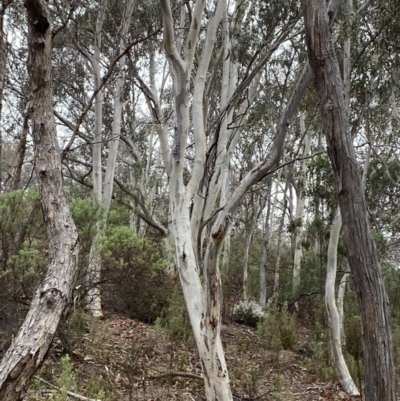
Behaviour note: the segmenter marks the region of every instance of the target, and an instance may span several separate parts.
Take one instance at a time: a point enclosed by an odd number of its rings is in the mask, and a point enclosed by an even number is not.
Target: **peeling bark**
[[[170,201],[171,229],[175,242],[176,257],[180,279],[203,370],[205,390],[207,400],[232,401],[232,396],[228,373],[220,336],[222,288],[217,264],[221,247],[211,250],[205,262],[203,272],[195,251],[196,245],[191,234],[190,205],[194,194],[198,189],[200,180],[204,172],[206,141],[203,113],[203,99],[207,72],[209,67],[217,30],[222,14],[226,7],[226,1],[218,1],[213,14],[209,21],[205,40],[194,82],[193,109],[193,131],[196,145],[194,164],[189,182],[185,185],[183,177],[186,144],[188,139],[190,121],[189,114],[189,95],[188,90],[194,53],[193,48],[196,44],[200,24],[196,23],[197,15],[201,16],[205,5],[205,1],[197,1],[188,40],[188,53],[185,61],[181,58],[175,41],[171,8],[168,0],[160,0],[164,29],[164,45],[173,78],[175,101],[175,131],[170,160]],[[211,241],[219,244],[218,234]]]
[[[28,66],[31,95],[30,102],[34,148],[35,170],[37,175],[44,218],[46,222],[49,241],[49,267],[45,278],[35,293],[30,309],[20,330],[4,357],[0,366],[0,400],[5,401],[17,401],[23,398],[32,377],[40,366],[47,352],[56,331],[60,318],[71,295],[78,270],[78,255],[79,247],[77,230],[71,217],[63,187],[60,153],[57,142],[52,101],[53,96],[51,70],[51,41],[50,14],[45,0],[32,0],[25,3],[27,9],[29,34],[28,41],[29,51]]]

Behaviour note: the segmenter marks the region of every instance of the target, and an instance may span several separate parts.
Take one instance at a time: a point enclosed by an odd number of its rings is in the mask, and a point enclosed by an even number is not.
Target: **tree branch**
[[[95,399],[86,397],[79,394],[75,393],[71,391],[67,391],[66,394],[69,396],[82,401],[102,401],[99,399]],[[45,380],[37,376],[34,376],[34,378],[55,389],[59,392],[61,393],[61,389],[60,388]]]
[[[117,62],[129,52],[133,46],[145,41],[161,31],[161,27],[152,32],[147,35],[147,36],[134,41],[128,44],[125,50],[118,55],[113,61],[109,67],[107,72],[102,79],[100,84],[93,93],[88,102],[86,106],[78,119],[69,142],[62,152],[62,159],[64,159],[74,142],[79,130],[81,124],[89,111],[90,110],[97,95],[103,88],[110,78],[117,63]]]

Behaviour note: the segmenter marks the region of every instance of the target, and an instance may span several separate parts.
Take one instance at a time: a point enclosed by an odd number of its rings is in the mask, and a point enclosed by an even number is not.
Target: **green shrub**
[[[67,399],[67,391],[76,391],[76,384],[74,376],[73,376],[71,359],[69,355],[66,355],[61,358],[61,371],[59,375],[56,380],[56,386],[60,389],[59,393],[55,392],[54,401],[63,401]]]
[[[337,380],[337,375],[333,363],[328,329],[319,324],[315,326],[310,342],[304,345],[306,351],[304,354],[306,358],[305,363],[308,372],[313,375],[318,379],[323,381],[330,380]]]
[[[286,302],[280,309],[274,299],[267,306],[265,316],[258,325],[258,333],[264,347],[267,349],[277,352],[282,349],[291,349],[295,346],[296,338],[296,320],[294,315],[288,311],[288,308]]]
[[[345,316],[344,320],[345,342],[345,349],[355,360],[362,359],[363,355],[363,351],[361,329],[361,321],[360,316],[356,315],[351,316]]]
[[[102,301],[105,307],[126,313],[131,317],[146,322],[154,322],[168,306],[173,287],[172,278],[165,270],[167,264],[163,259],[161,243],[144,238],[139,238],[135,236],[130,228],[125,226],[112,226],[107,229],[106,235],[101,242],[101,248],[104,284]]]
[[[181,287],[176,286],[169,301],[169,307],[164,313],[157,318],[156,322],[156,326],[160,328],[166,329],[167,332],[171,340],[180,340],[191,345],[194,341],[193,335]]]
[[[18,191],[0,194],[0,231],[1,235],[0,244],[0,344],[8,344],[11,337],[16,331],[27,310],[27,308],[35,290],[45,274],[48,261],[48,247],[47,236],[41,211],[38,190]]]

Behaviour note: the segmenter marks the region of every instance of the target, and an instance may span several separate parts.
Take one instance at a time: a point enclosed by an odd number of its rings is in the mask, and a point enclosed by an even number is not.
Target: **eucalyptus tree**
[[[244,256],[243,261],[243,269],[242,292],[242,297],[244,301],[248,301],[248,281],[249,259],[249,253],[254,234],[255,234],[260,214],[265,205],[265,202],[260,195],[253,192],[249,198],[249,203],[246,202],[245,207],[245,227],[244,231],[245,235]]]
[[[294,245],[293,268],[293,294],[296,295],[300,282],[300,276],[301,260],[303,256],[303,247],[302,243],[304,226],[305,226],[304,216],[305,200],[304,192],[301,187],[304,185],[302,179],[300,183],[295,183],[296,199],[296,209],[293,227],[294,231]],[[302,137],[304,134],[304,149],[302,155],[305,159],[310,154],[311,144],[311,135],[306,131],[305,118],[305,113],[301,111],[299,119],[300,131]],[[307,167],[307,159],[300,161],[300,173],[303,177],[306,173]]]
[[[267,296],[266,269],[270,242],[271,232],[271,227],[270,218],[271,214],[272,194],[271,195],[272,180],[270,176],[267,180],[267,191],[266,208],[266,212],[264,220],[263,234],[262,253],[260,262],[259,273],[259,303],[263,308],[266,304]]]
[[[342,222],[340,208],[337,208],[336,215],[331,226],[329,242],[327,260],[327,274],[325,288],[325,300],[328,317],[331,347],[334,365],[340,379],[341,385],[345,392],[350,395],[360,395],[360,394],[351,376],[344,357],[342,348],[343,314],[341,315],[337,306],[335,298],[335,290],[337,263],[337,256],[339,239]],[[351,32],[354,13],[353,4],[352,0],[346,0],[344,3],[344,18],[342,25],[346,33],[344,43],[343,62],[344,109],[348,115],[350,111],[351,73]],[[362,185],[363,192],[366,185]],[[346,279],[346,272],[343,278]]]
[[[359,301],[362,322],[365,376],[365,396],[367,401],[396,400],[395,379],[387,299],[375,246],[369,227],[366,203],[362,185],[362,179],[352,143],[348,115],[343,101],[344,97],[343,83],[332,44],[332,39],[325,2],[318,0],[303,0],[302,4],[304,9],[306,37],[309,59],[315,75],[315,83],[320,102],[320,111],[330,159],[335,176],[335,183],[343,224],[350,268],[353,274]]]
[[[147,161],[139,153],[140,144],[136,141],[140,131],[130,117],[136,101],[130,88],[133,83],[128,77],[135,74],[137,59],[143,58],[143,50],[139,49],[139,45],[157,32],[157,23],[150,22],[156,27],[149,29],[144,20],[140,21],[139,16],[142,10],[132,13],[137,2],[129,0],[125,2],[114,2],[100,1],[96,10],[95,3],[80,2],[76,5],[74,14],[56,44],[56,72],[59,78],[56,90],[58,103],[55,112],[60,124],[73,132],[66,142],[62,153],[66,176],[92,188],[96,206],[102,209],[102,217],[98,223],[87,265],[87,298],[88,308],[94,316],[102,316],[99,284],[101,279],[101,259],[99,249],[99,241],[105,232],[108,214],[112,198],[118,191],[128,197],[128,202],[119,196],[121,202],[133,209],[132,198],[139,205],[139,211],[134,210],[142,219],[165,235],[166,229],[156,216],[150,205],[145,189],[136,185],[133,189],[129,177],[136,177],[141,165]],[[76,78],[72,83],[68,78],[71,74]],[[125,147],[121,149],[120,142],[124,143]]]
[[[78,234],[70,213],[64,191],[60,156],[53,113],[53,102],[51,54],[51,41],[52,37],[51,18],[47,2],[40,0],[34,0],[26,3],[29,33],[28,40],[29,55],[28,62],[30,94],[29,105],[31,109],[32,133],[34,142],[35,168],[40,192],[43,215],[47,225],[49,241],[49,264],[46,276],[37,289],[26,318],[11,346],[0,363],[0,398],[5,401],[21,400],[24,396],[30,380],[40,366],[51,344],[61,316],[73,290],[78,269],[78,255],[79,249]]]
[[[204,109],[210,105],[206,85],[214,75],[209,66],[218,34],[218,27],[227,7],[225,0],[216,2],[207,22],[202,19],[206,2],[198,1],[190,8],[189,26],[183,30],[186,34],[183,40],[175,35],[175,15],[168,0],[160,0],[164,31],[164,49],[169,62],[173,85],[175,120],[173,142],[170,155],[164,156],[164,163],[169,173],[170,213],[172,234],[175,240],[176,260],[187,307],[203,370],[207,399],[232,400],[227,369],[220,336],[222,292],[219,265],[219,258],[234,212],[249,189],[269,173],[278,163],[283,151],[287,130],[300,102],[311,76],[310,68],[307,64],[294,85],[292,80],[292,94],[277,124],[275,137],[262,159],[245,175],[223,204],[218,209],[212,193],[217,189],[213,183],[220,185],[221,175],[213,175],[218,169],[216,163],[221,141],[227,140],[221,136],[223,122],[231,111],[244,111],[233,118],[240,127],[252,97],[241,99],[248,87],[250,94],[258,89],[256,85],[251,91],[251,86],[260,71],[272,57],[275,51],[291,34],[296,32],[297,10],[294,4],[284,5],[280,21],[271,20],[267,34],[268,41],[260,51],[251,56],[245,75],[234,89],[225,108]],[[186,27],[186,14],[182,12],[180,26]],[[226,151],[234,140],[231,135],[224,146]],[[200,55],[194,63],[198,47]],[[235,10],[239,10],[240,1],[235,6]],[[260,10],[269,11],[262,4]],[[185,158],[190,155],[191,165]],[[212,228],[205,227],[212,221]],[[236,18],[244,18],[235,12]],[[190,105],[193,112],[190,120]],[[188,148],[188,139],[193,143]],[[241,26],[240,20],[234,25]],[[278,10],[281,5],[275,4]],[[207,176],[215,178],[210,180]]]
[[[95,74],[95,80],[94,91],[98,90],[95,100],[95,133],[93,143],[93,189],[96,200],[102,208],[102,217],[98,225],[97,232],[93,240],[87,274],[88,288],[88,308],[94,317],[102,317],[100,292],[97,284],[101,278],[101,258],[99,248],[99,240],[104,236],[106,223],[110,207],[113,190],[115,171],[121,132],[121,125],[123,102],[123,91],[125,83],[126,65],[126,58],[125,49],[128,37],[129,28],[136,0],[128,0],[125,4],[120,27],[118,33],[119,40],[117,54],[120,58],[118,64],[117,79],[113,90],[114,104],[111,137],[109,141],[109,151],[105,173],[104,184],[102,184],[103,173],[102,168],[102,112],[103,95],[100,86],[101,82],[100,59],[102,29],[107,5],[107,1],[101,3],[95,26],[95,44],[93,57],[89,57]]]
[[[90,62],[93,70],[94,80],[93,90],[97,92],[94,101],[94,131],[92,147],[93,157],[93,168],[92,172],[93,188],[93,195],[96,203],[103,206],[103,182],[102,159],[102,146],[103,138],[102,134],[103,128],[103,106],[104,96],[102,87],[101,56],[101,50],[103,30],[103,26],[107,8],[108,0],[103,0],[98,5],[98,13],[94,24],[95,26],[93,49],[93,54],[86,52],[84,53]],[[98,284],[101,274],[101,260],[98,248],[99,239],[103,233],[103,219],[101,219],[98,226],[96,235],[93,240],[87,272],[87,283],[88,290],[87,294],[88,302],[88,309],[94,317],[102,317],[100,289]],[[112,168],[114,170],[115,161]]]

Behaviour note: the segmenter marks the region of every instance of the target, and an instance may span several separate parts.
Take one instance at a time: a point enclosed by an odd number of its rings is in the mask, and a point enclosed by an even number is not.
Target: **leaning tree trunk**
[[[329,323],[329,329],[332,355],[334,364],[339,377],[342,388],[347,394],[357,396],[360,394],[350,374],[343,354],[341,336],[341,318],[335,300],[335,287],[337,268],[337,251],[342,223],[340,212],[340,210],[337,210],[336,216],[333,221],[331,227],[328,251],[327,269],[327,273],[325,289],[325,300]]]
[[[387,297],[373,239],[370,233],[365,196],[363,192],[361,174],[354,150],[349,129],[348,116],[345,109],[343,85],[333,47],[326,7],[324,0],[303,0],[305,23],[306,39],[310,64],[314,72],[316,87],[320,102],[320,108],[329,156],[335,175],[335,183],[342,217],[349,262],[354,279],[359,301],[362,323],[365,375],[365,391],[366,401],[396,401],[395,379]]]
[[[30,380],[41,364],[48,350],[58,325],[62,313],[71,295],[77,274],[79,245],[77,230],[71,217],[63,187],[60,153],[57,141],[52,102],[51,45],[50,14],[45,0],[30,0],[25,3],[27,9],[29,34],[28,41],[29,49],[28,66],[31,96],[30,102],[34,145],[35,168],[38,181],[44,218],[46,222],[49,240],[49,267],[45,278],[37,290],[28,313],[22,326],[0,365],[0,400],[5,401],[14,401],[23,399]]]

